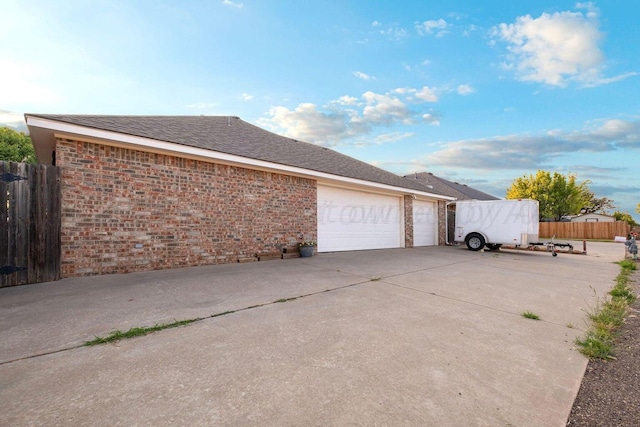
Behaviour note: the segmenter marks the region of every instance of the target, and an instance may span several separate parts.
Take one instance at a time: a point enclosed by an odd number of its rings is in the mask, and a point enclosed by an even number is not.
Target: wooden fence
[[[539,234],[540,238],[549,238],[553,237],[565,239],[577,239],[581,240],[590,239],[600,239],[613,240],[615,236],[622,236],[626,237],[630,231],[630,227],[628,223],[619,221],[620,222],[541,222],[539,225]]]
[[[60,241],[61,219],[60,169],[54,166],[34,165],[19,163],[11,163],[0,161],[0,287],[42,282],[60,279],[60,269],[61,247]]]

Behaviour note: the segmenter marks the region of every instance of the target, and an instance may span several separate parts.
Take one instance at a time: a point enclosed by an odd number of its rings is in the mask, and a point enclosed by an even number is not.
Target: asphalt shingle
[[[28,114],[25,116],[36,117],[101,130],[205,149],[223,153],[321,172],[351,178],[440,195],[447,195],[436,188],[430,189],[417,181],[407,179],[330,149],[279,135],[258,127],[233,116],[135,116],[89,115]]]
[[[419,183],[426,187],[426,191],[432,191],[436,193],[450,196],[460,200],[470,199],[481,200],[498,200],[499,198],[481,191],[456,182],[453,182],[436,176],[428,172],[422,172],[416,174],[406,175],[405,178]]]

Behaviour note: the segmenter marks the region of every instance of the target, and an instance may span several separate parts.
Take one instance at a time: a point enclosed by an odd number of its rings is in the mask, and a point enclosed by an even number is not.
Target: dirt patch
[[[632,306],[629,314],[620,330],[616,340],[615,355],[616,359],[610,361],[594,360],[589,361],[580,389],[568,420],[567,426],[601,426],[634,427],[639,426],[640,414],[640,297]],[[639,291],[640,270],[636,270],[632,276],[636,293]]]

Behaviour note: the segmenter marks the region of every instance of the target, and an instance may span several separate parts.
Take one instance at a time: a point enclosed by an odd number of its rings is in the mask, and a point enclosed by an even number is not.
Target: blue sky
[[[613,198],[618,210],[633,212],[640,199],[640,47],[639,2],[623,0],[603,2],[537,1],[307,1],[301,0],[115,1],[67,0],[63,2],[2,0],[0,35],[0,122],[16,126],[24,113],[130,114],[151,115],[233,115],[278,133],[331,148],[398,174],[428,171],[502,197],[513,180],[541,169],[576,174],[579,181],[591,180],[590,188],[598,195]]]

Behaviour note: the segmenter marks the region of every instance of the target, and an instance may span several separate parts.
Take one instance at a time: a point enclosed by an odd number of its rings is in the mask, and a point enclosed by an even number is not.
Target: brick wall
[[[413,216],[413,196],[409,195],[405,195],[403,200],[404,204],[404,228],[405,234],[404,239],[406,248],[414,248],[414,239]]]
[[[62,168],[62,277],[115,273],[233,262],[262,253],[280,252],[283,247],[293,248],[299,240],[313,240],[317,239],[316,181],[302,178],[176,157],[59,138],[56,144],[56,164]]]
[[[446,201],[441,200],[437,202],[438,231],[438,245],[445,245],[447,237],[447,225],[445,220],[446,216]]]

